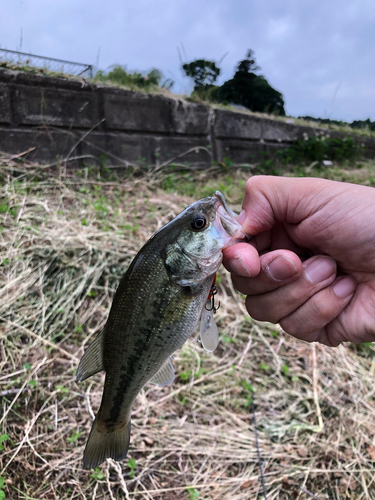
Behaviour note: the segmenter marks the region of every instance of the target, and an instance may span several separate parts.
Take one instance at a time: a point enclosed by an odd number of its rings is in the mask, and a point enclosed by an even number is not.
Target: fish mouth
[[[242,228],[242,226],[237,222],[238,215],[229,208],[222,192],[216,191],[212,199],[216,212],[215,225],[218,226],[218,222],[225,232],[225,242],[223,248],[224,249],[232,245],[241,241],[248,241],[250,237]]]
[[[221,214],[224,215],[226,214],[233,219],[237,219],[238,215],[229,208],[226,201],[224,196],[220,191],[216,191],[213,197],[212,197],[216,210],[222,209],[221,210]]]

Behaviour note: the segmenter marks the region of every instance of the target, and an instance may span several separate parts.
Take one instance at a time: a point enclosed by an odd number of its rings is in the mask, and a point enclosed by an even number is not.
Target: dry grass
[[[263,498],[250,400],[255,399],[257,424],[268,499],[375,499],[375,435],[374,385],[375,351],[371,345],[360,347],[344,346],[334,349],[294,340],[273,325],[254,322],[246,314],[241,296],[234,291],[225,271],[221,269],[219,289],[221,307],[217,314],[221,335],[220,347],[213,353],[206,353],[193,338],[178,352],[175,361],[177,377],[173,385],[165,388],[146,386],[138,398],[133,412],[131,445],[128,457],[122,464],[109,460],[93,472],[81,470],[82,454],[94,414],[99,406],[104,375],[99,374],[78,385],[74,380],[78,361],[93,335],[103,326],[118,282],[136,252],[152,233],[176,215],[192,198],[160,189],[172,183],[170,177],[151,172],[119,181],[107,181],[68,173],[64,176],[50,175],[35,165],[19,165],[4,157],[1,161],[0,232],[0,312],[1,358],[0,390],[2,410],[0,434],[9,436],[2,444],[0,475],[6,480],[3,489],[7,499],[138,499],[235,500]],[[213,170],[207,188],[207,173],[189,173],[189,179],[174,174],[182,183],[193,182],[197,194],[221,186],[236,208],[245,174],[236,172],[217,176]]]

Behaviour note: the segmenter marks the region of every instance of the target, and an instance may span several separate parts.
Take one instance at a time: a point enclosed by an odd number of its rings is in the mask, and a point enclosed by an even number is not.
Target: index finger
[[[298,224],[307,217],[311,216],[315,211],[319,210],[324,200],[334,196],[333,191],[343,190],[339,183],[322,179],[276,177],[272,176],[254,176],[247,180],[242,211],[238,219],[246,232],[252,236],[272,229],[276,222],[285,222],[291,224]],[[316,202],[316,196],[325,193],[322,200]]]

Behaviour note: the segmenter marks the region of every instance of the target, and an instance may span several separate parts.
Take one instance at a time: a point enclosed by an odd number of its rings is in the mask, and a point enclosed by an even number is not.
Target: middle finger
[[[246,306],[251,316],[256,320],[265,321],[276,323],[281,319],[290,314],[303,304],[316,293],[331,284],[334,280],[336,276],[336,263],[332,258],[325,256],[315,256],[303,262],[303,271],[297,280],[280,287],[278,289],[254,295],[248,295],[246,302]]]

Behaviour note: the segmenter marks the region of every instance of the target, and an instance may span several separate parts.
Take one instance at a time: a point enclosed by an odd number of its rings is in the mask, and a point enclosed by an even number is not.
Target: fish
[[[215,275],[222,262],[222,250],[232,244],[248,239],[237,219],[237,215],[229,209],[223,195],[218,190],[213,196],[194,202],[152,236],[138,252],[122,279],[115,294],[106,324],[84,353],[77,370],[76,379],[80,382],[103,370],[106,374],[101,404],[94,421],[83,455],[83,469],[97,468],[107,457],[119,461],[125,458],[129,449],[132,407],[137,396],[147,382],[164,386],[171,384],[176,376],[172,360],[173,353],[183,345],[195,330],[207,302]],[[211,321],[206,318],[203,331],[212,335]],[[208,347],[212,351],[212,341],[207,340]],[[218,339],[218,334],[214,332],[214,344]]]

